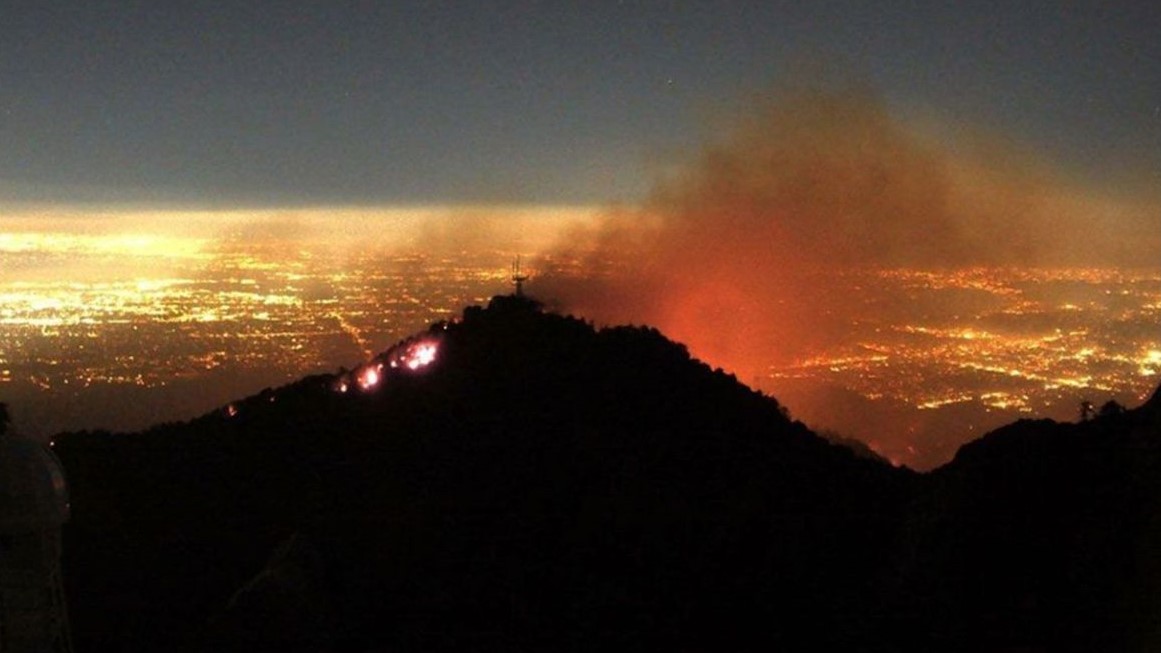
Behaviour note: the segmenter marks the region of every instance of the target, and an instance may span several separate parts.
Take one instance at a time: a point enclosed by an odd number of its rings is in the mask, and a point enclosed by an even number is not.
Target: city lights
[[[515,252],[500,250],[451,255],[366,247],[334,251],[307,248],[210,247],[199,241],[182,244],[163,266],[140,266],[123,276],[38,275],[0,279],[0,383],[6,397],[67,397],[78,403],[104,392],[206,387],[210,380],[253,378],[253,390],[353,364],[355,372],[338,376],[334,391],[371,393],[398,374],[416,372],[436,359],[436,339],[403,339],[509,288],[508,268]],[[926,416],[973,407],[999,415],[1072,417],[1064,408],[1082,399],[1143,398],[1156,387],[1161,365],[1161,270],[1074,269],[976,268],[940,270],[890,269],[836,270],[824,283],[853,299],[844,336],[790,359],[776,351],[747,353],[778,362],[755,382],[778,397],[782,383],[804,382],[835,387],[867,401],[892,402]],[[8,238],[0,255],[17,264],[66,252],[91,265],[116,259],[153,260],[156,242],[130,238],[98,242]],[[552,263],[562,275],[607,275],[605,268],[559,257]],[[90,425],[54,411],[55,424],[82,429]],[[216,400],[229,401],[245,395],[240,391]],[[401,341],[405,343],[381,356],[376,354]],[[707,361],[728,368],[732,361]],[[192,394],[187,405],[200,405]]]
[[[1161,367],[1161,332],[1157,331],[1161,276],[1157,271],[1127,271],[1103,269],[971,269],[941,272],[904,270],[867,271],[857,283],[879,292],[906,291],[925,305],[937,305],[948,292],[974,292],[988,308],[966,315],[951,312],[921,321],[909,315],[885,322],[872,316],[853,329],[853,341],[789,365],[771,368],[770,379],[813,379],[848,388],[869,399],[890,398],[926,410],[972,401],[999,410],[1034,413],[1058,402],[1068,402],[1083,395],[1106,396],[1130,394],[1142,398],[1157,385],[1157,372]],[[1086,300],[1060,301],[1061,294]]]

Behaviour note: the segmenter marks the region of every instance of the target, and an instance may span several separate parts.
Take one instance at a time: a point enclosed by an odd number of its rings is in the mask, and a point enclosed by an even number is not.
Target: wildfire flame
[[[438,352],[439,341],[435,339],[425,339],[411,342],[388,353],[385,361],[368,363],[354,372],[352,377],[338,379],[334,389],[340,393],[346,393],[353,384],[363,391],[368,391],[384,382],[388,377],[387,372],[391,370],[405,370],[413,373],[435,362]]]
[[[388,377],[388,370],[397,370],[393,374],[415,372],[433,363],[437,357],[439,345],[439,339],[429,337],[408,342],[389,351],[386,356],[369,362],[353,371],[339,375],[333,382],[332,391],[341,394],[348,393],[353,387],[364,392],[369,392],[384,382]],[[227,419],[235,417],[241,412],[237,404],[228,404],[221,409]],[[274,403],[278,397],[271,394],[267,400]]]
[[[409,349],[405,357],[405,366],[412,371],[428,365],[434,361],[437,353],[437,345],[433,342],[427,342],[423,343],[419,343]]]
[[[364,367],[358,377],[358,384],[361,389],[367,390],[375,386],[380,382],[382,366],[381,364]]]

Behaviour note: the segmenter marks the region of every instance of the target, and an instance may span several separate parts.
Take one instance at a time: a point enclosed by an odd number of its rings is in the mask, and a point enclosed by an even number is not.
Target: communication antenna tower
[[[521,260],[519,255],[514,260],[512,266],[512,281],[515,287],[515,297],[523,297],[523,283],[529,279],[527,275],[521,273]]]

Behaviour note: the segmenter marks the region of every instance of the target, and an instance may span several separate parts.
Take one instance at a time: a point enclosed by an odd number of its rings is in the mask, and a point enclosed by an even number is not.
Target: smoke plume
[[[641,207],[610,210],[595,227],[573,231],[542,263],[537,293],[599,323],[641,322],[656,325],[674,339],[688,343],[693,354],[748,379],[774,363],[787,362],[842,338],[860,309],[860,294],[835,272],[854,268],[1066,264],[1112,249],[1096,219],[1102,201],[1065,184],[1061,175],[1003,140],[967,134],[967,129],[944,130],[939,138],[903,126],[868,92],[794,91],[767,97],[662,181]],[[1144,241],[1148,257],[1160,250],[1154,235]],[[580,260],[584,270],[578,273],[564,265]],[[1138,222],[1157,222],[1151,212]]]

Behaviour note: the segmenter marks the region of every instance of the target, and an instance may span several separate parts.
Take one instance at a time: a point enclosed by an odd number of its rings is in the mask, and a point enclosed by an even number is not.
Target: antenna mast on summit
[[[515,297],[523,297],[523,283],[529,279],[529,277],[521,273],[521,260],[518,255],[513,261],[512,270],[512,281],[515,287]]]

